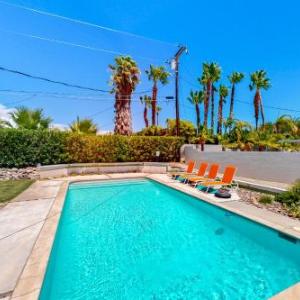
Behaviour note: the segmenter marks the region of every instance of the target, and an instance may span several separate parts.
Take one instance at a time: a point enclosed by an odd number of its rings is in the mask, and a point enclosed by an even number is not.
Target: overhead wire
[[[51,17],[56,18],[70,22],[76,23],[78,24],[92,27],[108,31],[129,36],[154,42],[156,42],[164,44],[171,46],[178,46],[177,44],[164,41],[132,33],[125,31],[114,29],[109,27],[96,24],[64,16],[44,11],[37,9],[35,9],[18,4],[12,3],[10,3],[6,1],[0,0],[0,3],[9,6],[25,10],[42,15],[48,16]]]
[[[130,54],[122,52],[107,49],[103,48],[94,47],[92,46],[75,43],[69,42],[68,41],[51,38],[43,37],[41,36],[24,33],[8,30],[0,29],[0,31],[7,33],[16,35],[29,38],[36,39],[49,42],[60,44],[67,46],[69,46],[81,48],[89,50],[99,52],[103,52],[112,55],[121,55],[130,56]],[[134,57],[138,58],[151,61],[160,61],[160,62],[165,59],[162,59],[154,58],[136,55]]]
[[[0,90],[0,94],[2,93],[6,93],[14,95],[31,94],[33,94],[37,96],[45,97],[50,97],[54,99],[76,100],[89,101],[99,102],[106,101],[115,101],[115,99],[114,95],[108,98],[107,99],[108,95],[95,96],[83,95],[78,95],[63,93],[49,92],[31,91],[27,91],[13,90],[3,89],[5,90]],[[168,103],[171,101],[176,101],[173,99],[167,99],[161,96],[162,97],[159,97],[155,100],[149,100],[150,102],[155,101],[160,102],[164,102]],[[134,102],[139,102],[142,101],[138,98],[131,97],[131,101]],[[126,99],[120,99],[117,101],[129,101]],[[103,98],[103,96],[105,97],[107,98]]]
[[[44,77],[34,75],[17,70],[11,69],[1,66],[0,67],[0,71],[2,71],[7,72],[26,77],[32,79],[39,80],[55,84],[63,85],[63,86],[75,88],[83,90],[87,90],[97,92],[111,93],[111,91],[110,90],[106,90],[100,89],[74,84],[69,83],[61,81],[54,80]],[[131,94],[142,94],[151,92],[151,90],[145,90],[147,91],[134,92]]]

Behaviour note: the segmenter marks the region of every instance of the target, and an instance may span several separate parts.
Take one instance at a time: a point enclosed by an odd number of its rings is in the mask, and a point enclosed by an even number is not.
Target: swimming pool
[[[143,179],[90,183],[78,183],[70,185],[60,220],[43,285],[40,299],[118,299],[231,299],[266,299],[300,280],[300,244],[297,240],[285,238],[276,231],[241,217],[155,182]]]

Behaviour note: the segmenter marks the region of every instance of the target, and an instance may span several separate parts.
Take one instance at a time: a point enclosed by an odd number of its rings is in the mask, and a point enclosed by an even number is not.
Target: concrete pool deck
[[[1,267],[0,278],[0,299],[37,299],[41,288],[51,249],[60,215],[69,183],[80,181],[87,181],[147,177],[200,199],[268,226],[294,237],[300,239],[300,222],[281,215],[276,214],[265,209],[261,209],[243,202],[234,200],[222,202],[211,196],[195,190],[172,179],[165,174],[129,173],[115,174],[70,176],[51,180],[42,180],[36,182],[24,192],[0,210],[0,263]],[[283,298],[273,298],[276,299],[300,299],[293,297],[295,289],[291,288]]]

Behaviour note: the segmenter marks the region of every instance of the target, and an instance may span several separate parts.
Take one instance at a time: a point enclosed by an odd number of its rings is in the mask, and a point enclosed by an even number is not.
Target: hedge
[[[44,165],[68,163],[112,162],[132,162],[134,161],[147,162],[156,160],[156,151],[160,151],[160,156],[159,160],[164,162],[173,161],[177,161],[179,157],[179,149],[183,142],[182,138],[172,137],[128,136],[106,135],[102,136],[82,135],[75,134],[56,131],[38,130],[0,129],[0,167],[19,167],[34,166],[38,164]]]

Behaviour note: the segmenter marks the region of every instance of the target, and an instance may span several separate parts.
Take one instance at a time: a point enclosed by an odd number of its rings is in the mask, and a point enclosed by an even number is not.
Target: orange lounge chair
[[[235,166],[231,166],[231,165],[226,167],[221,181],[209,181],[201,182],[201,186],[207,187],[206,192],[208,191],[210,187],[215,186],[222,187],[227,186],[231,186],[233,183],[233,179],[237,169]]]
[[[195,163],[195,161],[189,161],[187,167],[187,168],[185,172],[181,172],[171,173],[171,175],[173,178],[177,178],[179,176],[183,175],[192,174],[194,169]]]
[[[189,183],[194,184],[194,187],[197,187],[198,183],[205,181],[211,180],[211,181],[215,180],[215,179],[217,176],[219,168],[220,167],[219,164],[212,164],[210,167],[209,171],[207,176],[203,176],[189,177],[188,179]]]
[[[207,170],[208,164],[207,162],[202,162],[199,166],[198,171],[196,175],[198,177],[204,177],[206,170]],[[180,178],[185,179],[181,182],[186,183],[187,183],[189,179],[189,178],[194,177],[195,177],[195,174],[188,174],[180,176]]]

